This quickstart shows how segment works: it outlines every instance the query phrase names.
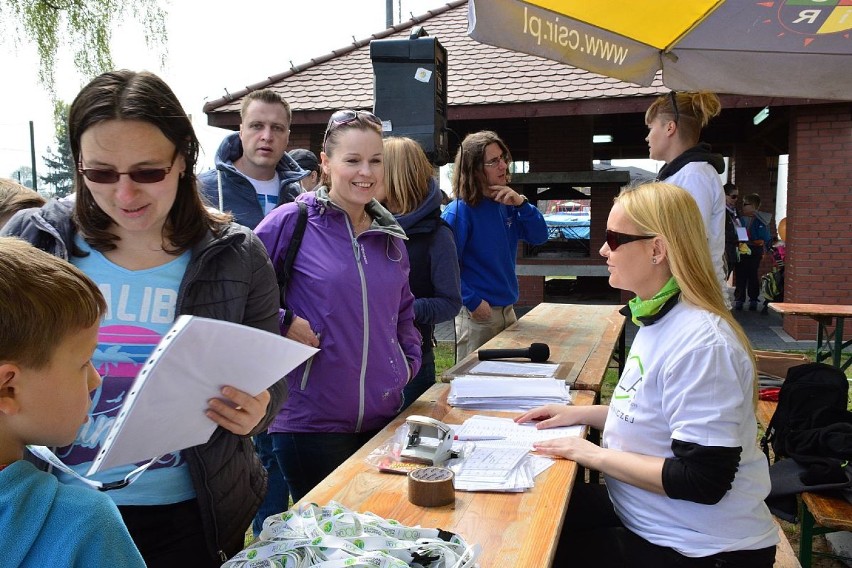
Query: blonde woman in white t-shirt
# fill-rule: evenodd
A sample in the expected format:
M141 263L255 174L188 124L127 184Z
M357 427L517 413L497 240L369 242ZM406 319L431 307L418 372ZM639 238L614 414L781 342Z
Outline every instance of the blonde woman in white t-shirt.
M704 229L696 203L683 189L663 182L624 189L617 198L607 221L607 241L599 251L607 260L610 286L636 293L627 310L640 327L609 405L583 406L546 405L519 416L517 422L539 421L538 428L585 424L602 431L601 446L579 438L564 438L536 444L535 451L576 461L581 466L603 472L607 485L575 484L554 566L569 561L577 566L716 566L757 568L773 566L777 533L764 500L770 489L767 462L757 446L755 413L756 380L752 352L745 334L727 310L711 262L706 240L693 238L696 227Z

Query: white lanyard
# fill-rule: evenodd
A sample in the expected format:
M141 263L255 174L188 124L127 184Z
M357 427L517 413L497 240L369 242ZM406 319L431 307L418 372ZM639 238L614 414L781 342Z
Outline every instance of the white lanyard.
M129 473L121 480L110 482L102 482L89 479L81 475L61 461L49 448L42 446L29 445L27 448L31 453L60 470L74 477L83 483L91 487L100 491L106 491L124 488L131 484L152 465L158 461L161 456L157 456L147 463L138 467Z

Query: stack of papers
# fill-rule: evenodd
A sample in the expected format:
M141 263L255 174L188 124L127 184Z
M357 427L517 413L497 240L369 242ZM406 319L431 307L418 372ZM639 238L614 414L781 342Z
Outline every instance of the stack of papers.
M528 454L534 442L570 436L579 437L582 433L582 426L562 427L538 430L533 423L517 424L511 419L477 415L470 418L463 424L454 428L460 441L474 441L472 450L466 450L461 459L451 461L450 465L455 473L455 489L462 491L484 491L519 492L534 487L534 477L554 464L552 458Z
M504 361L488 360L479 362L468 371L469 374L479 375L500 376L533 377L554 377L560 365L552 363L510 362Z
M550 378L481 376L477 375L463 375L455 378L451 383L448 401L450 405L467 409L516 411L525 410L551 403L569 404L569 388L563 380Z

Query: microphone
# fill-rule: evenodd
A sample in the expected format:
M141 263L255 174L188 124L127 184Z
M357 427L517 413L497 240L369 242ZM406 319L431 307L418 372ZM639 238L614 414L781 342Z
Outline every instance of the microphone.
M527 358L536 363L546 362L549 358L550 352L548 345L543 343L532 343L529 348L513 349L482 349L478 351L478 357L480 361L510 358Z

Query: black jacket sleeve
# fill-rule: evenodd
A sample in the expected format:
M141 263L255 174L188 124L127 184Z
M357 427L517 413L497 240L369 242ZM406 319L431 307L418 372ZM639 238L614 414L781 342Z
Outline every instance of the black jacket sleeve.
M714 504L719 502L731 487L737 471L742 451L741 447L702 446L698 444L672 440L672 450L675 457L665 459L662 472L662 483L667 496L673 499L680 499L703 504Z

